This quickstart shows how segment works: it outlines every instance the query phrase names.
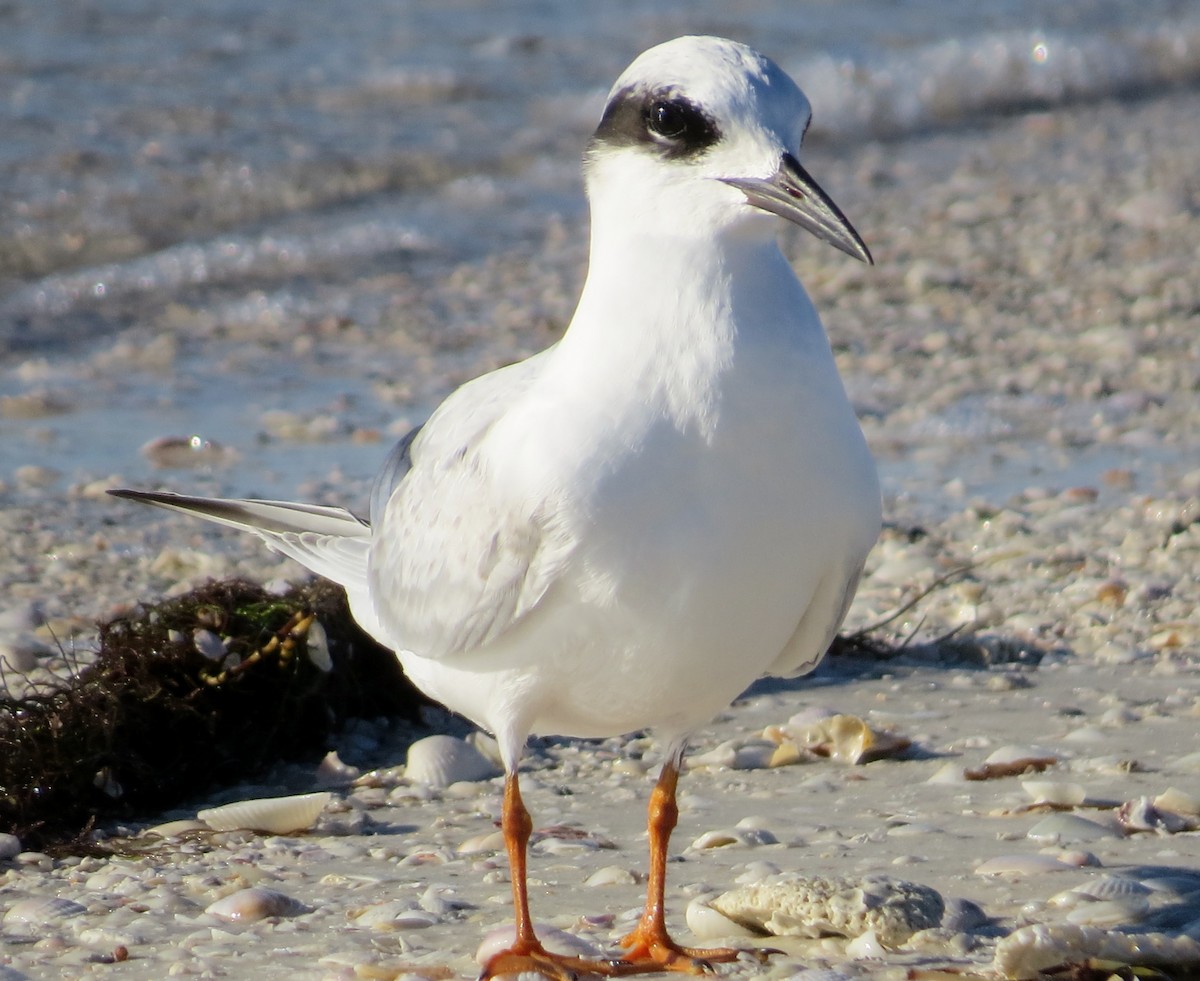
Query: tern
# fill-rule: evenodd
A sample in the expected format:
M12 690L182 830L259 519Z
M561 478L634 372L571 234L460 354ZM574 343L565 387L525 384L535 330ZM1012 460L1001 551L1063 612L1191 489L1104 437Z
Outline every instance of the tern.
M678 816L676 788L687 738L762 675L797 676L814 668L837 633L881 525L877 474L815 309L775 241L783 218L860 261L873 261L857 231L800 163L800 147L811 116L809 101L783 69L743 44L714 37L682 37L646 50L616 81L583 159L591 219L589 270L575 314L562 339L540 354L466 382L394 448L373 485L368 522L339 507L271 501L213 499L121 489L110 492L252 532L273 548L345 587L357 622L398 656L407 675L429 695L495 735L505 770L502 818L515 910L515 941L485 964L481 978L529 970L564 979L583 972L613 976L668 970L699 973L742 952L685 948L670 938L663 913L667 846ZM529 734L608 737L650 728L668 748L649 806L650 865L644 914L611 960L551 954L536 937L526 889L526 851L533 823L520 795L518 765Z

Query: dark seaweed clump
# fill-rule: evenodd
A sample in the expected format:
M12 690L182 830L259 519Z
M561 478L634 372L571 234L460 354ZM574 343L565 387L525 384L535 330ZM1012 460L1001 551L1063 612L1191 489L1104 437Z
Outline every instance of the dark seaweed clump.
M65 688L11 698L0 688L0 829L18 835L27 849L82 839L96 822L156 814L217 786L244 780L279 761L315 758L328 748L331 734L348 718L412 715L423 699L403 674L396 657L365 634L354 622L341 589L323 581L298 587L279 597L243 580L212 582L181 597L140 609L101 625L99 657ZM198 651L193 633L207 630L224 640L227 656L216 662ZM318 665L308 652L313 615L328 639L329 664Z

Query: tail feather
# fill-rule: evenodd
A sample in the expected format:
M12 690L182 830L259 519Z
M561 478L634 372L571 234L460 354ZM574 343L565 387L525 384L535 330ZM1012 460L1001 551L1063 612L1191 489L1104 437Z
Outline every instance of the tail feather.
M371 601L367 575L371 533L371 526L344 508L282 501L206 498L166 492L150 492L113 488L107 492L114 496L200 517L218 524L253 533L274 550L294 559L313 572L332 580L345 588L355 617L363 628L384 643Z

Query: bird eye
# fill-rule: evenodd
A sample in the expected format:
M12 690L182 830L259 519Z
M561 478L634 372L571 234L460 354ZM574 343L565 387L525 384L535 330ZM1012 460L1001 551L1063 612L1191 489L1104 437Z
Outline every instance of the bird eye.
M656 101L649 106L646 115L646 124L651 133L668 140L679 140L687 135L689 121L687 110L677 103L665 101Z

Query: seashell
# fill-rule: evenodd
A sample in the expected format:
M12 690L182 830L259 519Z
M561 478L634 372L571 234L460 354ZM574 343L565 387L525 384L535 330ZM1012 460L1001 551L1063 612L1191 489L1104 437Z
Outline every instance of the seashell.
M257 886L239 890L212 903L205 909L206 913L228 921L241 922L254 922L270 917L287 917L310 911L308 907L283 893L272 889Z
M1159 933L1125 933L1101 928L1066 924L1050 925L1038 924L1017 929L997 943L993 964L994 969L1008 979L1035 979L1044 969L1068 963L1079 963L1093 958L1143 966L1170 965L1177 968L1200 965L1200 941L1185 935L1176 936Z
M159 437L146 442L140 449L141 454L156 467L178 469L225 465L238 458L237 452L218 443L198 435L192 435L187 437L169 436Z
M848 957L858 960L865 959L881 959L886 955L887 951L873 930L868 931L853 939L846 945L845 952Z
M1159 809L1181 815L1194 816L1200 816L1200 797L1184 792L1174 787L1170 787L1153 799L1154 806Z
M190 819L181 819L146 828L141 834L150 835L161 838L176 838L183 835L195 832L205 832L212 829L202 821Z
M347 911L347 917L357 927L389 932L405 930L422 929L435 925L439 919L437 914L427 910L413 907L410 903L403 901L389 901Z
M945 763L925 781L930 784L959 784L967 782L962 767L954 763Z
M741 839L735 831L718 831L714 830L703 833L692 842L690 848L696 850L719 848L742 843Z
M199 811L197 817L215 831L249 830L281 835L310 829L332 796L328 791L309 794L275 798L255 799L235 802Z
M461 855L473 855L488 852L502 851L505 847L504 834L499 830L494 831L472 836L466 839L458 845L457 852Z
M319 620L314 617L310 623L305 634L306 654L310 662L322 672L327 673L332 670L333 664L329 645L327 632Z
M635 874L629 870L616 865L610 865L597 870L585 880L585 885L590 886L631 885L637 884L638 880Z
M1075 886L1070 892L1080 896L1098 900L1123 899L1150 895L1153 891L1150 887L1135 879L1125 876L1106 875L1097 879Z
M873 930L880 944L892 946L904 943L914 932L938 926L945 908L941 896L931 888L882 876L846 877L833 878L789 876L740 887L711 900L710 905L725 916L754 930L778 936L817 937L827 935L856 937Z
M404 774L408 780L434 788L444 788L456 782L485 780L500 775L500 769L470 744L460 739L446 735L434 735L415 742L409 747Z
M1116 831L1088 819L1073 814L1057 813L1048 816L1035 824L1027 833L1027 837L1035 841L1042 841L1054 844L1086 842L1107 838L1117 837Z
M729 918L715 909L703 897L695 897L688 904L685 911L685 923L694 936L703 941L723 939L761 937L759 933Z
M6 912L2 922L7 929L16 932L31 932L39 928L53 925L58 921L86 913L86 907L69 899L58 897L33 897L17 901Z
M1093 853L1085 850L1073 849L1069 849L1058 852L1057 856L1058 860L1072 866L1079 867L1099 866L1102 864L1098 857Z
M739 747L736 752L731 768L735 770L749 770L770 768L780 748L779 746L767 740L757 740ZM796 753L798 759L798 747Z
M1033 854L1035 855L1020 854L996 856L983 862L974 869L975 873L981 875L1030 875L1069 869L1074 867L1048 855Z
M1144 796L1124 803L1117 810L1117 821L1126 832L1153 831L1162 834L1169 834L1197 829L1200 823L1175 812L1159 809L1149 797Z
M601 950L579 937L545 923L539 922L533 925L538 938L546 949L552 953L585 958L598 958L601 954ZM486 935L475 954L476 963L485 965L493 956L510 948L516 940L515 926L509 925L492 931Z
M439 885L430 885L419 899L419 904L422 910L441 916L454 911L473 908L472 904L457 898L455 892L451 887Z
M1055 757L1057 754L1038 746L1023 746L1009 744L1001 747L993 751L985 760L985 764L1001 766L1014 764L1023 760Z
M315 772L315 777L318 785L333 786L344 786L350 784L361 776L361 771L358 767L342 762L336 750L330 750L318 765Z
M1080 784L1046 780L1024 780L1020 782L1023 789L1035 803L1063 806L1077 806L1083 803L1086 798L1085 788Z
M1120 899L1086 901L1072 908L1066 915L1066 921L1071 924L1088 926L1121 927L1133 925L1144 919L1149 909L1149 901L1140 897L1127 897Z
M771 862L759 860L745 863L740 874L733 880L739 885L746 885L778 874L782 871L779 866Z
M815 720L806 725L799 726L789 722L788 730L800 748L844 763L857 764L898 755L911 745L911 741L897 734L873 730L863 719L852 715L839 714Z

